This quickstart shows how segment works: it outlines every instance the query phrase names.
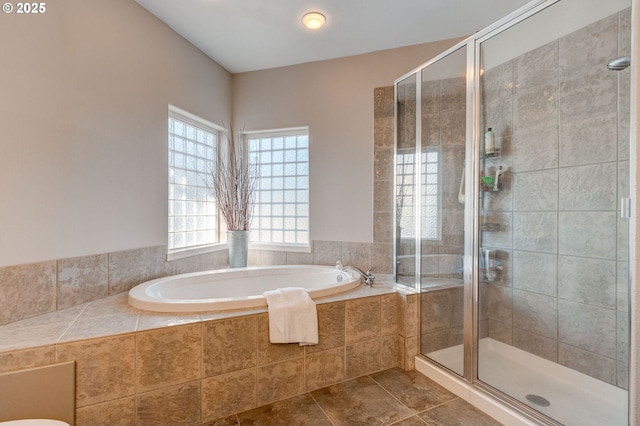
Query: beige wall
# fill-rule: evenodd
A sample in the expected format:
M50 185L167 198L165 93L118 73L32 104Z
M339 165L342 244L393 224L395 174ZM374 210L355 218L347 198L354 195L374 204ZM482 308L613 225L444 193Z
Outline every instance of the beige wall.
M166 148L167 133L166 128L167 105L172 104L217 123L231 122L231 75L132 0L92 1L58 0L47 3L47 11L41 15L3 14L0 29L0 51L2 55L0 71L0 189L0 266L149 246L166 244L167 175Z
M459 39L443 41L343 58L233 75L233 112L234 126L248 130L260 130L304 126L310 126L310 167L311 239L363 242L373 242L373 100L374 88L393 85L394 80L456 43Z
M218 124L232 122L249 130L309 125L311 136L311 239L372 242L373 170L373 88L392 85L394 79L452 45L453 40L233 76L137 4L130 0L98 1L61 0L47 5L45 14L29 16L3 14L0 29L0 51L3 55L0 73L0 196L3 200L0 212L0 266L111 252L166 244L166 198L167 194L166 133L167 104L172 104Z

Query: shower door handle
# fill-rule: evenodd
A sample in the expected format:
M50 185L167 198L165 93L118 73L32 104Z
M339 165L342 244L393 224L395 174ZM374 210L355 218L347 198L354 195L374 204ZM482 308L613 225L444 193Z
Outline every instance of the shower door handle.
M629 198L621 198L620 203L620 217L623 218L627 218L627 219L631 217L631 199Z

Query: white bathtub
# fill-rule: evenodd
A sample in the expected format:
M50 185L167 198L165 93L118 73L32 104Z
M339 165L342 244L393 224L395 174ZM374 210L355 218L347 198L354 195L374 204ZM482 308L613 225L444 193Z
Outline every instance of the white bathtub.
M312 298L328 296L355 288L360 284L360 275L352 271L340 271L330 266L271 266L269 267L254 267L197 272L161 278L143 283L130 290L128 300L130 305L139 309L158 312L193 312L250 308L267 306L265 298L261 295L266 291L287 287L301 287L306 289Z

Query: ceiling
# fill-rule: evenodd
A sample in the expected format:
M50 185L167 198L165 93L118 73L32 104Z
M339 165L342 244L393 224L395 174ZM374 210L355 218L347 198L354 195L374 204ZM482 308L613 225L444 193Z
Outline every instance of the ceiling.
M188 40L231 73L238 73L348 56L462 36L476 32L525 4L527 0L276 0L135 0L141 5ZM303 28L301 21L302 14L311 11L319 11L327 17L327 23L322 29L314 31Z

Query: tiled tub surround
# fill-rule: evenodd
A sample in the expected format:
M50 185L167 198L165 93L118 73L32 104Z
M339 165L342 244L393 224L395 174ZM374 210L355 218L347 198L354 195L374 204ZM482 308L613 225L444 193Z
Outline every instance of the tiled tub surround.
M169 275L228 267L228 255L226 250L198 256L166 262L166 246L153 247L41 262L0 268L0 325L82 304L127 291L141 282Z
M374 89L374 197L373 214L374 221L373 238L375 251L391 260L393 255L393 223L394 191L393 187L394 175L394 86L388 86Z
M482 284L481 333L623 388L627 387L628 365L628 292L627 288L628 222L620 218L617 200L629 194L629 71L611 72L604 67L609 59L629 54L630 14L628 10L599 21L580 30L486 71L483 80L482 128L493 127L502 149L502 156L486 161L485 169L491 172L500 165L510 169L504 176L502 192L485 194L483 204L488 222L501 223L500 232L482 232L482 247L495 250L505 269L497 281Z
M390 280L383 280L372 288L360 287L353 291L318 301L320 343L314 346L301 347L296 344L271 344L268 340L268 315L264 309L247 311L213 312L190 314L157 314L133 309L126 303L126 294L121 294L6 325L0 327L0 373L71 360L77 362L76 409L78 425L115 424L121 425L182 423L189 424L207 423L240 412L350 379L397 366L409 370L417 353L418 294L393 292Z
M228 252L224 250L172 261L166 261L166 246L157 246L146 248L20 265L0 267L0 325L71 307L130 290L137 284L160 277L191 272L228 268ZM315 265L334 265L338 259L345 265L356 266L364 270L371 268L378 274L391 274L391 252L375 243L367 243L332 241L314 241L310 253L249 250L249 266L317 264Z

